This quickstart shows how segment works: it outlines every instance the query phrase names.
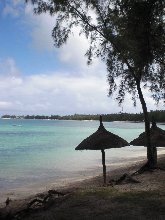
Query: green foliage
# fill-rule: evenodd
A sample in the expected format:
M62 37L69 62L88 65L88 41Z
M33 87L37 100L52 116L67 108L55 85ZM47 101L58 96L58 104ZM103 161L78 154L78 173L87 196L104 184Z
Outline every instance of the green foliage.
M17 119L31 119L56 120L99 120L100 115L95 115L79 114L75 114L73 115L60 116L58 115L45 116L43 115L28 115L24 116L8 115L4 115L0 118ZM103 114L103 120L106 121L126 121L143 122L144 120L144 118L143 113L135 113L137 114L129 113L118 113L114 114ZM165 111L150 111L149 114L150 121L152 121L152 117L154 117L155 121L158 122L165 122Z
M150 121L151 121L153 117L156 122L165 122L165 111L151 111L149 115L150 117Z

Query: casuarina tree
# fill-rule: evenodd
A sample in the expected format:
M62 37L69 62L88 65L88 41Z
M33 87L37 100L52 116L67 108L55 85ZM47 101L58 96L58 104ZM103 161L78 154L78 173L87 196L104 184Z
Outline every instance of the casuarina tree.
M89 47L86 54L89 65L94 57L99 57L107 64L109 87L109 95L117 94L116 98L120 104L124 101L124 97L129 92L132 96L133 103L136 104L136 99L139 98L143 109L147 142L147 157L148 161L146 165L148 168L152 168L156 166L154 156L154 149L151 145L150 138L150 124L145 99L143 93L142 87L150 91L154 100L158 102L165 99L165 1L159 0L26 0L26 2L31 2L34 6L34 11L36 14L47 13L55 17L54 27L52 31L52 36L56 47L59 47L64 44L72 33L74 27L79 27L80 33L85 35L89 42Z

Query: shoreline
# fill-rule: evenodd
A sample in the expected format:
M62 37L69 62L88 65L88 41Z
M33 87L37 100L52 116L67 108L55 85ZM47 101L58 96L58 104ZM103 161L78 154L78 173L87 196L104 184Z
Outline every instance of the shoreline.
M19 219L30 220L34 218L37 220L62 219L66 220L69 219L82 220L82 215L84 219L100 219L100 215L104 219L123 219L152 219L164 219L165 215L165 182L164 184L165 176L165 153L158 156L158 166L164 169L162 170L158 169L151 172L146 172L139 175L135 175L134 178L139 183L125 182L115 185L108 184L107 186L103 185L103 179L102 175L79 181L75 181L65 186L61 186L43 191L40 193L33 193L33 195L20 199L11 200L9 205L5 207L5 203L0 208L0 217L7 220L9 216L13 216L18 213L23 216ZM116 180L126 173L130 175L139 169L147 160L142 160L137 162L135 161L124 166L121 166L107 173L107 183L114 178ZM30 212L26 212L28 205L37 199L41 199L48 195L49 191L55 191L64 195L64 196L52 198L50 205L46 206L46 204L40 207L34 206ZM139 216L139 218L135 218L135 216Z
M47 192L47 191L52 189L61 190L72 188L81 188L83 185L85 181L88 186L92 183L93 183L94 181L97 186L96 181L99 185L102 184L102 166L100 165L91 170L89 169L83 176L79 175L79 177L66 178L58 180L57 179L49 180L46 183L45 181L38 183L34 183L15 188L8 190L4 190L0 192L0 208L4 206L5 202L8 197L13 201L25 200L31 198L35 197L38 194ZM109 164L107 167L107 179L110 178L116 178L125 173L135 172L141 166L146 162L146 157L142 156L136 156L138 157L133 157L129 158L126 162L122 162L114 164ZM165 157L165 149L164 149L159 152L158 158L160 158ZM83 173L85 172L84 170Z
M78 171L76 172L75 177L71 177L55 179L47 180L48 181L43 180L37 183L30 183L26 185L20 186L14 188L6 189L0 191L0 207L2 207L5 203L5 202L8 197L12 200L22 200L26 199L30 196L31 197L33 197L38 194L43 193L51 189L58 189L58 190L62 189L67 188L73 185L81 184L81 182L86 181L93 179L102 177L102 166L103 165L99 164L94 167L89 168L85 170ZM109 173L114 175L114 171L119 172L123 167L127 170L128 167L133 165L142 163L144 162L146 157L143 155L144 156L139 156L131 157L127 158L126 162L123 157L119 162L113 163L107 163L107 174ZM160 150L160 154L165 154L165 149L164 152Z

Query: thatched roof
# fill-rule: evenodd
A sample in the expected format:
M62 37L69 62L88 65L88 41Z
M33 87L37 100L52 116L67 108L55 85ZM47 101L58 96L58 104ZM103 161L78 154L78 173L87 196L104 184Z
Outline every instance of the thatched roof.
M100 123L100 125L97 131L82 141L75 149L76 150L100 150L112 148L118 148L122 147L127 146L129 145L127 141L116 135L106 130L103 125L102 120L101 118Z
M162 128L157 127L156 123L152 123L152 126L150 130L151 134L151 145L155 147L165 147L165 130L161 129ZM131 145L138 146L147 146L146 135L146 133L144 132L140 134L139 137L130 142Z

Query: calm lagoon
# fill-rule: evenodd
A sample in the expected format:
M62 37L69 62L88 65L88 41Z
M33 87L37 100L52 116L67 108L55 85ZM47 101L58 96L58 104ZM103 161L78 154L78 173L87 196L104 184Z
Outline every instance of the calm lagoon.
M11 120L0 119L0 185L1 193L24 187L30 188L34 185L43 186L48 182L53 184L62 182L71 181L97 175L101 173L101 153L97 151L74 151L75 147L85 138L97 130L100 121L72 121L50 120ZM134 160L138 157L142 159L146 156L146 147L129 146L118 149L110 149L106 150L106 163L108 166L108 171L124 163ZM106 129L120 136L129 142L144 131L144 123L116 122L103 122ZM163 129L165 129L165 125L157 125ZM158 151L164 152L163 148Z

